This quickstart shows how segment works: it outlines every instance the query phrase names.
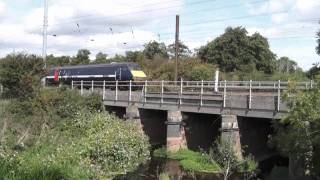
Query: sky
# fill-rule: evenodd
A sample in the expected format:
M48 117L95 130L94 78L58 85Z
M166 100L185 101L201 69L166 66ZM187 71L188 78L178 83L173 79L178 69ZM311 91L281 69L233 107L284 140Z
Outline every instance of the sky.
M316 41L316 33L320 28L320 0L147 0L52 0L48 0L49 4L48 27L48 46L47 53L57 55L75 55L78 49L87 48L92 52L91 59L99 52L106 53L111 57L117 54L122 54L126 51L142 50L145 43L154 40L170 44L174 42L175 32L175 15L180 14L180 40L193 50L198 48L222 34L226 27L232 27L241 26L246 28L249 35L257 32L268 38L271 49L278 57L286 56L296 61L300 67L306 70L312 67L313 63L319 62L320 57L315 53ZM43 12L44 0L0 0L0 58L11 52L20 52L33 53L41 55L42 48Z

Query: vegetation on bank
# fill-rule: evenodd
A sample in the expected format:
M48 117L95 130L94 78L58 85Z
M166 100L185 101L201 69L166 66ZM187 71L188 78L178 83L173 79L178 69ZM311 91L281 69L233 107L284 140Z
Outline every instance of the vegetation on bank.
M280 121L273 121L273 126L277 133L269 141L270 145L275 146L284 156L288 156L290 160L290 169L292 169L291 173L296 177L301 178L320 177L320 122L320 88L319 81L316 81L314 88L306 91L296 90L294 81L291 83L291 87L286 93L284 97L290 109L288 115Z
M153 152L154 157L171 159L176 160L178 160L183 168L188 171L200 172L211 173L218 173L220 170L219 165L214 162L211 161L208 155L199 152L195 152L187 149L182 149L176 152L170 152L168 151L164 148L159 148L161 149L157 149Z
M217 173L216 174L224 173L224 168L225 168L223 163L225 163L229 160L226 156L230 157L234 155L224 153L224 155L215 151L211 151L210 153L201 152L197 152L190 150L186 149L182 149L176 152L172 152L168 151L164 148L160 148L153 151L153 156L159 158L165 158L169 159L178 160L184 170L192 172ZM245 160L240 161L233 157L234 162L229 162L230 166L234 166L235 169L230 169L230 174L237 172L246 173L250 173L254 174L257 169L257 164L251 157L245 158ZM217 156L221 156L218 159Z
M132 171L150 158L149 151L149 145L147 137L143 134L135 124L126 122L102 111L100 98L93 95L86 97L82 97L74 91L66 89L61 88L57 89L44 89L40 90L36 97L25 101L13 100L1 100L0 111L1 109L0 126L0 177L6 179L90 179L111 178L117 175Z

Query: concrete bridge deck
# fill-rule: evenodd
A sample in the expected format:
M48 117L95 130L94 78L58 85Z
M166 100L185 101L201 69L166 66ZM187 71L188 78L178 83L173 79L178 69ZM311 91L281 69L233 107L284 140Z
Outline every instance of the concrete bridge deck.
M212 143L218 138L222 141L231 143L231 147L239 158L249 154L253 155L256 160L263 161L278 154L275 148L268 146L268 139L274 131L272 127L271 119L279 119L286 115L288 111L286 104L281 98L288 87L288 82L276 81L278 82L228 81L215 82L207 81L190 82L186 81L172 82L169 81L121 82L116 81L112 82L77 81L79 82L72 82L72 88L78 88L83 95L94 92L100 93L104 104L112 112L116 112L120 117L124 117L127 121L137 123L143 130L150 139L150 144L159 144L166 145L167 149L174 151L183 148L200 149L205 149L212 147ZM302 82L296 84L298 89L305 90L312 88L313 82Z
M120 82L116 81L110 82L78 81L72 83L72 88L76 87L80 89L82 94L86 91L96 91L102 94L104 104L110 106L126 107L130 105L134 104L140 108L162 110L174 110L188 112L214 114L231 114L239 116L278 119L286 115L288 109L285 102L281 100L284 92L288 87L288 82L254 81L222 81L218 82L206 81L182 81L176 82L168 81ZM297 88L304 89L312 88L313 82L301 82L296 84Z

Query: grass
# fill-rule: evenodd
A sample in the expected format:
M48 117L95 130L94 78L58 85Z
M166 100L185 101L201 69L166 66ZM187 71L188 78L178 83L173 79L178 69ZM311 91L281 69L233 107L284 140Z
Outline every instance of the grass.
M194 172L215 173L216 173L220 172L220 168L218 164L215 162L211 161L211 159L206 155L199 152L195 152L187 149L183 149L176 152L170 152L165 149L165 148L161 148L154 151L154 157L165 158L176 160L178 160L184 170Z

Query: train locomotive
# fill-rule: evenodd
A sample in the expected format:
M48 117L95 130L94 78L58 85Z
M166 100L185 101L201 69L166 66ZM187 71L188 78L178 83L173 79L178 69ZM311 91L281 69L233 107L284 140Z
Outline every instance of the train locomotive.
M72 81L112 81L127 82L131 80L133 83L146 80L147 76L146 75L138 64L134 63L112 63L108 64L102 64L80 65L68 66L58 67L50 69L49 74L45 78L46 84L51 85L66 84L71 85Z

